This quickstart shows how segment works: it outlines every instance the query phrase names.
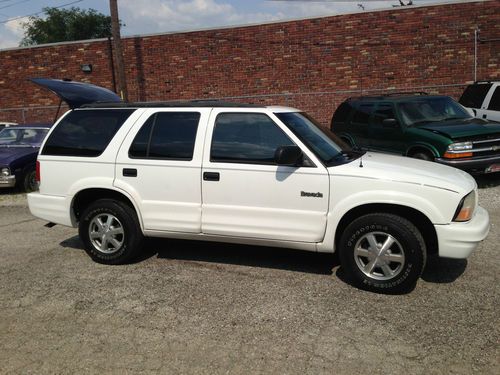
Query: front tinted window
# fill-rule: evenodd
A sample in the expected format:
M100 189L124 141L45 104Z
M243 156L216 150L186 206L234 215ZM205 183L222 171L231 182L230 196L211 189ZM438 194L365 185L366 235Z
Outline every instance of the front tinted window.
M211 161L226 162L236 162L256 164L275 164L274 157L276 149L281 146L293 145L294 144L278 126L267 115L259 113L222 113L217 116L212 140L211 155Z
M193 156L197 130L200 117L200 113L196 112L160 112L151 116L142 127L136 136L129 151L129 157L136 158L170 159L179 160L191 160Z
M500 111L500 86L496 88L491 98L488 108L490 110Z
M318 124L310 117L306 113L290 112L285 113L274 113L299 139L325 163L329 163L334 159L341 155L343 151L349 151L349 147L329 130L322 127Z
M373 122L375 126L382 126L383 124L383 120L388 119L395 119L396 117L393 108L391 104L380 104L375 111L373 117Z
M98 156L103 152L119 129L128 118L135 110L133 109L102 109L98 110L77 110L73 111L64 117L51 134L46 143L41 154L48 155L58 155L88 157L94 157Z
M462 95L459 100L459 103L466 107L475 108L480 108L483 102L485 97L490 89L492 85L490 84L475 84L467 87Z
M432 98L421 98L399 103L398 107L403 121L406 125L411 126L434 122L442 122L446 125L446 120L462 119L471 118L471 116L466 109L449 97L436 97Z

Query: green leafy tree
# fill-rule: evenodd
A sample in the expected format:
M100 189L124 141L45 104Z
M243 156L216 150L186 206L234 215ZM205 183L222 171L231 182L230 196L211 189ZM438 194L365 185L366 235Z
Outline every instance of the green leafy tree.
M42 9L46 15L46 17L31 16L28 22L24 23L23 27L25 31L24 37L19 46L26 46L40 44L79 40L108 37L111 36L111 17L98 12L93 9L86 10L75 7L68 9L62 9L47 7Z

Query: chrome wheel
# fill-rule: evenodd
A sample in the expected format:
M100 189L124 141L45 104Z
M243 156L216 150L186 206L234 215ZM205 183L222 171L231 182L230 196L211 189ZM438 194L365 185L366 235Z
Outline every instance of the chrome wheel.
M399 242L390 234L383 232L371 232L362 236L357 242L354 249L354 256L356 264L360 270L364 274L369 277L378 280L389 280L397 276L403 269L405 261L405 256L403 248Z
M102 253L109 254L117 252L122 246L124 242L124 230L122 224L116 217L108 213L100 214L94 217L90 223L89 228L89 237L91 243L95 249Z

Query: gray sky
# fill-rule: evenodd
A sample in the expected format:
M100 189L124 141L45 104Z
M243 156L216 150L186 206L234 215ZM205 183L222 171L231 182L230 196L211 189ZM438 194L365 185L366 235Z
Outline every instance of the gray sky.
M118 0L120 19L126 24L122 31L122 35L130 35L167 32L264 22L306 17L340 14L359 11L363 11L359 4L363 6L365 11L390 7L399 4L399 0L385 1L361 0L345 1L274 1L258 0L254 1L234 0ZM73 6L85 9L92 8L109 15L109 2L105 0L0 0L0 49L14 47L18 45L23 36L22 23L27 21L25 16L39 12L45 7L56 7L70 3L66 8ZM414 4L419 5L450 2L448 0L413 0ZM402 1L408 4L408 0Z

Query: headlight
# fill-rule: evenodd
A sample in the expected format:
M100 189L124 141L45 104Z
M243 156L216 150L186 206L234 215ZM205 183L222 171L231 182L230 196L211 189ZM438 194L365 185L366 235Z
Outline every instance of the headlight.
M10 176L10 169L8 168L1 168L0 173L1 176Z
M473 156L472 149L473 147L472 142L461 142L457 143L453 143L449 145L445 154L444 155L445 158L460 158L469 157Z
M459 222L463 222L468 221L472 218L476 205L476 191L474 190L462 199L456 211L453 221Z
M453 143L448 146L448 150L451 151L459 151L472 150L472 142L462 142L458 143Z

